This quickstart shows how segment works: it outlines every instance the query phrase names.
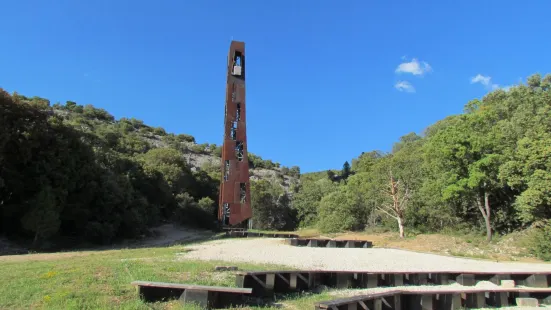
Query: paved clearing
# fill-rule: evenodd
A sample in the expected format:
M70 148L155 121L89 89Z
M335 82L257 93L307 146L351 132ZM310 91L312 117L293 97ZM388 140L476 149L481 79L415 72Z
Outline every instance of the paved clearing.
M294 268L312 270L372 271L401 271L405 272L418 271L466 271L479 272L486 271L495 272L502 271L506 272L517 271L551 271L551 264L539 263L496 262L428 254L393 249L373 248L369 249L357 248L320 248L298 247L286 245L284 239L260 238L249 239L230 239L211 241L187 247L191 251L181 254L179 259L221 260L232 262L245 262L252 263L286 265Z

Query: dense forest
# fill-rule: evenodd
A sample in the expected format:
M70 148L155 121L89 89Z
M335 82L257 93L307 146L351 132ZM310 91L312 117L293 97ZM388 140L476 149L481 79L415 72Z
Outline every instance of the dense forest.
M107 244L122 238L131 238L148 234L148 228L167 221L204 228L213 228L216 220L221 147L213 144L197 144L193 136L182 134L167 134L163 128L152 128L139 120L122 118L117 120L105 110L68 101L63 105L59 103L51 105L47 99L36 97L29 98L16 93L11 95L0 89L0 234L25 244L32 244L33 248L52 246L52 239L64 244L80 244L84 242ZM267 183L276 197L274 201L289 204L288 192L298 187L299 167L283 167L279 164L249 153L252 180L260 180L259 185Z
M532 237L531 250L541 258L551 259L551 75L534 74L525 83L506 89L498 89L467 103L462 114L450 116L428 127L422 134L410 133L400 138L390 152L370 151L344 163L342 170L331 170L301 175L298 167L285 167L250 153L252 202L255 228L264 229L291 230L303 227L315 227L324 233L379 228L393 230L401 237L421 233L454 231L482 234L490 241L493 237L523 230L530 231ZM52 238L66 237L106 244L117 238L133 237L146 233L148 228L166 220L207 228L213 228L218 195L219 163L191 164L186 154L206 154L219 158L220 147L210 144L197 144L192 136L168 134L161 128L153 128L136 119L116 119L106 111L89 105L82 106L70 101L52 105L45 99L1 92L0 97L0 190L1 234L13 237L26 238L36 244ZM273 171L271 178L261 169Z
M302 175L300 188L292 201L301 226L316 226L325 233L374 227L388 227L400 234L449 231L482 233L490 241L492 237L530 228L533 234L532 250L542 258L551 259L551 124L551 75L541 76L536 74L527 78L527 84L493 91L482 98L470 101L464 107L464 113L448 117L427 128L422 136L412 133L402 136L388 154L376 151L366 152L344 165L342 171L330 171Z

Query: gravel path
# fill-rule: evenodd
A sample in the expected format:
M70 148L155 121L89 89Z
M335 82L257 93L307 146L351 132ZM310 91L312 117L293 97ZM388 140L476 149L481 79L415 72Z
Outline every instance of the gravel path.
M179 256L182 259L217 260L231 262L241 262L284 265L295 268L307 270L375 271L400 271L404 272L419 271L435 271L510 272L551 271L551 264L541 263L537 264L533 263L495 262L412 252L403 250L374 248L370 249L356 248L317 248L289 246L284 243L285 239L259 238L252 239L227 239L207 242L188 247L191 251Z

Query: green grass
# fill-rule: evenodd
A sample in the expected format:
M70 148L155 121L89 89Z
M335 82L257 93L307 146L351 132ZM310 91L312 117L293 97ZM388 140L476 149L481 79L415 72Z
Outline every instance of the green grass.
M194 261L178 259L186 250L187 245L176 246L117 250L39 254L0 257L0 309L200 309L192 306L183 307L176 301L152 304L143 302L139 299L136 288L129 284L135 280L184 283L223 286L235 286L235 276L233 272L213 272L216 265L238 266L240 270L291 270L296 269L284 266L206 261ZM427 235L426 241L421 234L412 240L400 240L396 237L385 237L400 247L423 251L432 250L438 252L443 249L434 249L434 244L446 243L442 248L454 250L447 254L466 256L477 256L484 257L484 251L466 251L477 246L487 246L479 236L465 236L459 239L455 239L442 235ZM244 309L261 309L265 310L286 309L312 309L315 302L337 298L326 293L316 294L291 294L282 299L276 300L274 305L262 307L248 307ZM306 230L299 233L316 235L314 230ZM496 241L502 249L506 244L500 244L507 239Z
M65 253L55 254L37 254L0 258L0 273L2 277L0 284L0 309L194 309L195 307L182 307L176 301L163 303L149 304L143 303L138 297L136 288L129 284L135 280L188 283L208 285L235 286L235 275L231 272L213 272L215 265L229 265L229 263L180 260L175 259L186 250L182 245L173 247ZM235 263L230 265L238 266L242 270L260 270L289 269L288 267L268 265L256 265ZM313 307L311 302L307 308ZM289 302L304 302L290 300Z

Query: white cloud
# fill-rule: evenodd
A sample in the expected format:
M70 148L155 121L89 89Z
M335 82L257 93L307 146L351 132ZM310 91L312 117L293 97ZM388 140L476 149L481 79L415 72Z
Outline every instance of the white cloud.
M484 86L488 89L494 90L498 88L499 88L499 84L492 83L491 79L493 79L489 76L484 76L480 74L475 75L477 76L471 78L471 84L478 83L482 84Z
M485 86L489 86L491 81L492 81L492 77L488 76L485 76L481 74L477 74L475 77L471 78L471 84L478 83L479 83Z
M420 62L415 58L414 58L409 62L404 62L399 65L398 66L395 71L397 73L410 73L414 75L422 75L428 72L432 72L432 67L426 62L424 61ZM405 60L405 56L401 58Z
M394 87L398 90L401 91L409 92L410 93L414 93L415 91L415 89L412 84L406 81L398 81L395 85Z
M471 79L471 83L480 83L486 86L489 85L490 81L491 81L491 77L487 76L484 76L480 74L478 74L478 75L472 78Z

